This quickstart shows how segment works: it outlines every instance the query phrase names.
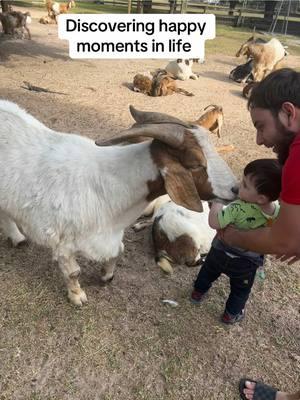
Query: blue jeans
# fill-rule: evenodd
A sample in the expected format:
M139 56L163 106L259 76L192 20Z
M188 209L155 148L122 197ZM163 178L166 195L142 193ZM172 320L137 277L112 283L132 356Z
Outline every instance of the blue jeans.
M233 258L229 256L224 252L216 249L212 247L209 252L202 267L201 267L194 285L195 290L204 293L208 291L212 285L213 282L223 273L230 278L230 283L231 291L226 303L226 310L232 315L238 315L244 308L247 301L253 285L258 265L246 258L240 257Z

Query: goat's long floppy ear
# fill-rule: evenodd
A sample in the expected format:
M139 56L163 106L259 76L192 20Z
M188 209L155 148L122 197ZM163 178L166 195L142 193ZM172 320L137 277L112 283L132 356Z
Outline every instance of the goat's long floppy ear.
M135 121L139 124L174 124L182 126L187 128L191 128L194 126L193 125L189 123L163 113L153 112L148 112L140 111L136 109L131 105L130 106L130 112Z
M110 146L122 143L134 138L142 137L142 136L156 139L161 141L169 145L174 148L179 148L183 144L185 128L181 126L175 126L171 124L165 124L159 125L147 124L145 125L137 126L127 130L123 131L124 134L118 137L108 140L104 141L100 140L96 140L96 145L101 146Z
M191 172L186 169L178 162L171 160L166 159L164 163L165 167L161 170L161 174L164 180L166 190L172 201L179 205L196 212L202 212L203 210L202 204L196 188L194 182Z

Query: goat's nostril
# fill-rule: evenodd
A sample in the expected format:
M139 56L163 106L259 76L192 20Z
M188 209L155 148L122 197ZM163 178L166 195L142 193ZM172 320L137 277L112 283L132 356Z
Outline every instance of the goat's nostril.
M231 188L231 190L236 196L238 194L239 188L238 186L235 186Z

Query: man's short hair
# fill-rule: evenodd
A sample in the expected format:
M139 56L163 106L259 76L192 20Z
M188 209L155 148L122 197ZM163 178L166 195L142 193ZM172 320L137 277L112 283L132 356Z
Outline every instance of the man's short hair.
M277 200L279 198L281 190L281 180L282 168L277 159L257 159L247 164L244 170L244 176L249 176L252 181L253 178L254 185L256 190L258 194L264 195L271 201Z
M290 68L285 68L283 69L277 70L271 73L264 79L254 87L248 101L248 109L253 108L261 108L270 110L273 114L277 116L284 102L289 102L293 104L297 107L300 107L300 73Z

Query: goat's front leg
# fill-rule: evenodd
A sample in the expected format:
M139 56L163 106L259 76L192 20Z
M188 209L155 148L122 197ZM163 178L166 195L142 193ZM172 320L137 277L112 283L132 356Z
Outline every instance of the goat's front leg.
M102 282L107 282L112 280L114 275L114 271L116 264L116 262L121 253L124 251L124 247L123 243L120 243L120 247L118 256L110 259L103 265L102 269L102 273L101 278Z
M190 76L190 80L191 79L197 80L198 78L199 77L195 74L193 72Z
M31 40L31 34L29 28L26 26L24 27L27 32L28 36L28 39Z
M74 304L81 307L83 303L87 302L87 297L85 293L81 288L78 280L80 273L80 268L73 255L69 256L59 256L58 259L59 268L60 268L63 274L65 282L67 287L69 300Z
M9 240L10 238L11 244L12 242L13 247L17 247L17 246L26 242L26 238L25 237L19 230L15 222L2 211L0 209L0 225L4 233Z
M102 282L108 282L112 280L114 275L115 266L116 266L117 257L113 258L112 258L105 263L102 268L102 273L101 278Z

